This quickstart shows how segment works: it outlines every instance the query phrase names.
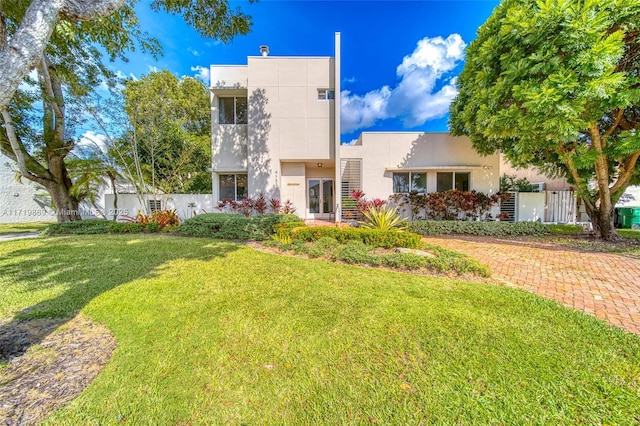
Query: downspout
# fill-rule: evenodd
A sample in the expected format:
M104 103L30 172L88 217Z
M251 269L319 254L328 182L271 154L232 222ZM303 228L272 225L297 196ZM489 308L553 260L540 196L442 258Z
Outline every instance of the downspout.
M342 222L341 211L341 206L342 194L340 146L341 138L340 118L341 90L341 79L340 62L341 58L340 43L340 32L335 32L335 47L334 70L334 127L335 131L334 136L335 184L335 219L336 223Z

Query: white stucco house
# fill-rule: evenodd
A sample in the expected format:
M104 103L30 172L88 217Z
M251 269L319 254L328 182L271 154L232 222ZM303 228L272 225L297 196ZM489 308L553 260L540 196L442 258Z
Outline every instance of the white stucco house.
M263 193L267 196L292 201L298 215L305 219L326 219L341 221L342 201L354 190L363 190L367 197L385 199L394 193L415 190L422 192L442 191L455 188L493 193L499 190L500 162L499 155L481 156L474 151L468 138L451 136L447 133L363 132L354 144L346 145L340 142L340 33L335 33L335 57L286 57L270 56L266 46L261 47L262 56L248 56L246 65L210 65L211 92L213 201L232 199L237 200Z

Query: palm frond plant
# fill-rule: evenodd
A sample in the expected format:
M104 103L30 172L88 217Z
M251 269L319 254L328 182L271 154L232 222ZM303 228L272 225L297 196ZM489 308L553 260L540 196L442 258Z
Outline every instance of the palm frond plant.
M359 221L360 225L365 228L381 230L394 230L403 231L407 229L407 218L401 217L398 212L398 208L396 207L391 208L386 206L378 207L370 206L369 209L363 212L364 221Z

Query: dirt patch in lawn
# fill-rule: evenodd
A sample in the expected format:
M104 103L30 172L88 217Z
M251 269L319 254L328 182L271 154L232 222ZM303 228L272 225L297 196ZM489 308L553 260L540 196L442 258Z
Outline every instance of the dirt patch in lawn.
M116 346L115 338L104 326L94 323L81 314L61 325L60 320L42 319L16 320L0 324L0 397L0 425L29 425L38 423L54 411L69 402L88 386L108 362Z

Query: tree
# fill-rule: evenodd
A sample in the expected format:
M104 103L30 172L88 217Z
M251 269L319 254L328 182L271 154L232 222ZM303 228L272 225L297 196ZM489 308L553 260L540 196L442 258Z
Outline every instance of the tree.
M626 188L637 176L637 161L640 156L639 111L640 92L639 69L640 0L596 0L574 1L546 0L504 0L479 30L477 39L468 47L465 67L457 82L459 93L451 106L450 127L453 134L469 136L476 150L486 154L502 151L515 166L536 166L550 174L564 175L576 188L583 200L598 237L609 240L618 239L613 222L613 207Z
M208 90L199 80L189 77L178 78L166 70L153 73L139 79L126 81L123 92L125 99L125 107L132 129L122 142L129 147L132 155L123 157L128 161L130 169L136 168L133 162L139 161L146 182L150 182L155 196L157 187L166 193L198 192L203 189L207 192L211 191L210 177L208 185L204 188L198 188L193 185L203 181L202 175L211 176L207 169L211 164L210 142L210 104Z
M126 53L137 46L156 55L160 53L160 45L140 30L134 9L135 0L98 0L92 1L70 0L15 0L0 4L0 82L0 112L2 116L2 126L0 130L0 151L16 162L23 177L43 185L49 192L58 213L58 221L79 220L78 199L71 190L73 185L65 160L74 147L73 134L66 109L68 99L79 99L90 94L102 80L114 77L103 64L101 49L113 60L117 57L124 58ZM251 20L238 9L230 10L227 0L153 0L150 8L180 15L201 35L227 41L237 34L246 34ZM37 76L36 95L18 89L23 81L34 83L27 74L35 68ZM39 132L35 130L33 101L42 102Z

